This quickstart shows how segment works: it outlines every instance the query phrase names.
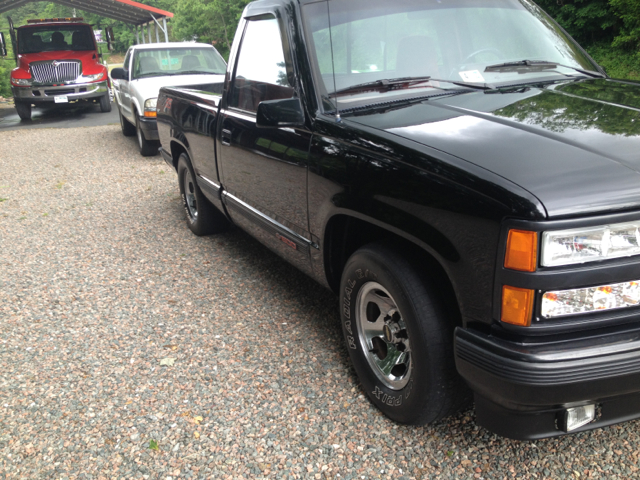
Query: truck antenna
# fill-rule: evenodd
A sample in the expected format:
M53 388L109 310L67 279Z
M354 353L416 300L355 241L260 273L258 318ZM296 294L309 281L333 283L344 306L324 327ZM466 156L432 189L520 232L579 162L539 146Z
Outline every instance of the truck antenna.
M335 108L335 112L336 122L341 122L341 119L338 107L338 100L336 95L337 91L335 72L334 55L334 51L333 49L332 38L331 17L329 3L330 5L330 0L327 0L327 9L328 19L330 38L330 42L331 56L333 77L334 89Z

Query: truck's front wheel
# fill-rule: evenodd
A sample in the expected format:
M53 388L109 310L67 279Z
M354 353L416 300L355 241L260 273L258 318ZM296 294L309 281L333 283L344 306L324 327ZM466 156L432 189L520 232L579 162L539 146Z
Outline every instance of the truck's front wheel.
M228 228L229 224L227 218L208 201L197 184L195 173L186 153L182 153L179 158L177 171L181 196L188 226L193 233L199 236L222 232Z
M105 113L110 112L112 108L111 105L110 96L108 92L107 94L100 97L99 101L101 112Z
M390 418L403 424L424 424L436 421L456 411L468 401L468 390L456 371L453 354L453 326L440 299L437 287L424 272L419 271L404 257L388 246L372 244L357 251L350 257L343 272L340 294L342 325L349 353L363 387L373 403Z
M127 120L123 115L119 107L118 108L119 118L122 132L124 136L130 137L136 135L136 127Z
M31 120L32 109L31 105L32 104L16 100L15 103L15 107L19 116L23 120Z
M143 132L141 128L140 122L136 115L136 131L139 149L142 156L152 156L157 155L160 144L158 141L146 139Z

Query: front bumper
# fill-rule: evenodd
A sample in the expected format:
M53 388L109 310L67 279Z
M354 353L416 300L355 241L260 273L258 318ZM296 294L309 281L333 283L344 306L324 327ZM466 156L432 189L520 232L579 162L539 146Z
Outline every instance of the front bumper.
M139 124L142 131L146 140L159 140L157 122L156 118L138 117Z
M17 101L29 102L34 104L54 102L56 96L66 95L69 101L71 101L97 98L109 93L107 80L100 82L54 86L36 85L28 87L18 87L12 86L13 97Z
M514 439L534 439L566 434L559 427L558 420L566 408L588 404L596 404L599 413L596 420L571 432L577 432L605 426L640 417L640 330L630 328L621 332L602 332L598 335L567 340L544 341L539 339L534 343L518 343L505 340L489 334L458 328L455 337L455 356L457 369L475 393L477 423L496 433Z

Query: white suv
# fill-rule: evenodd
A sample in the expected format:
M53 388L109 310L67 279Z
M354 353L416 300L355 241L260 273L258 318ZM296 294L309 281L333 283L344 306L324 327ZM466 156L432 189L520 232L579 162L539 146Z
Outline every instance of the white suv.
M161 87L169 86L194 87L223 81L226 70L226 62L213 46L205 44L189 42L161 43L137 45L130 47L125 56L123 68L114 68L111 73L115 95L115 102L118 107L122 131L125 136L137 135L140 152L143 156L157 155L159 146L156 119L156 100Z

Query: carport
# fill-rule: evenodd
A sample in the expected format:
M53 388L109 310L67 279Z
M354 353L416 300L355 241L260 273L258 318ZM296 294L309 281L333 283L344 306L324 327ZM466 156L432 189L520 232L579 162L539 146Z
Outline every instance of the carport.
M173 13L130 0L51 0L55 3L75 8L133 25L138 43L153 43L152 32L152 25L155 26L155 36L156 42L160 42L160 31L164 32L164 40L168 42L166 19L174 17ZM38 0L0 0L0 14L7 11Z

